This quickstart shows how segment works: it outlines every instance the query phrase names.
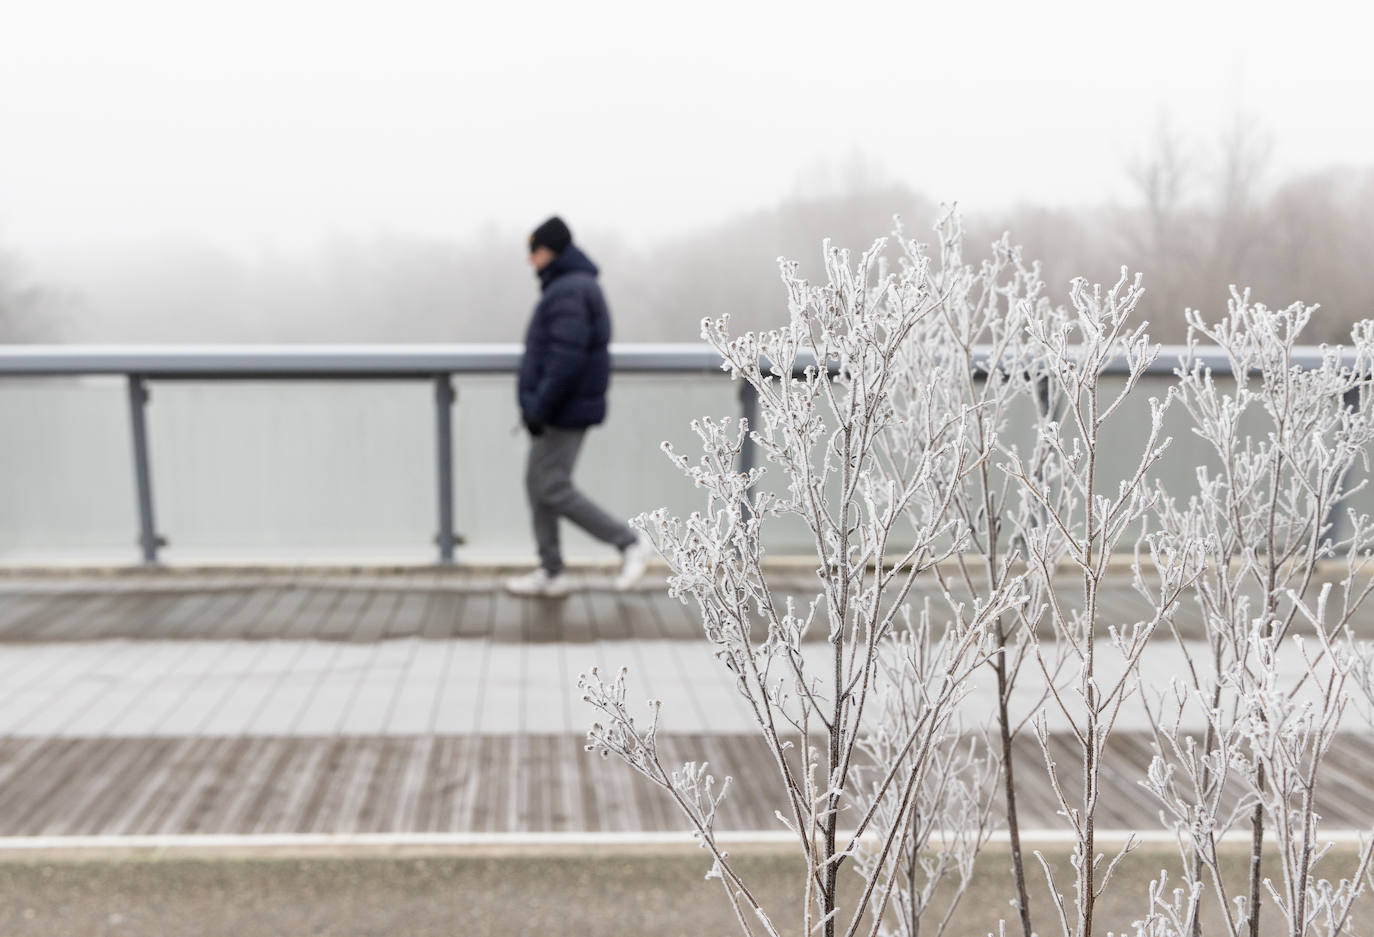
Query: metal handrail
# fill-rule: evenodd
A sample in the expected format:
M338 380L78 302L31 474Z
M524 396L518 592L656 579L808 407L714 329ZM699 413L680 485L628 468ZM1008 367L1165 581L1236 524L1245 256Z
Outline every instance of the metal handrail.
M165 540L156 531L146 415L149 381L207 380L432 380L435 391L439 562L453 563L455 543L452 479L452 376L512 373L518 370L523 348L515 344L339 345L0 345L0 378L112 375L127 379L142 557L145 563L155 564ZM706 344L612 344L611 367L619 373L668 374L721 372L722 356ZM1189 348L1181 345L1164 345L1146 373L1154 375L1171 375ZM1197 347L1190 350L1194 359L1216 373L1230 374L1230 361L1219 348ZM1303 368L1319 365L1327 351L1323 347L1296 348L1292 363ZM741 414L753 422L759 404L751 386L741 381L740 394ZM755 464L752 443L745 441L740 468L746 470ZM1128 362L1123 356L1110 362L1106 373L1125 374ZM793 373L799 373L812 359L797 360ZM1343 363L1354 364L1353 352L1342 352Z
M509 373L517 371L524 346L516 344L378 345L340 345L192 345L186 346L0 345L0 376L122 375L137 374L156 379L418 379L440 374L476 374ZM704 344L655 344L612 345L612 366L616 371L638 373L678 373L716 370L722 362L719 354Z
M523 346L509 344L241 345L0 345L0 377L138 374L155 379L417 379L439 374L476 374L509 373L518 369ZM713 348L701 343L612 344L612 368L624 373L690 373L719 369L721 357ZM1183 345L1163 345L1146 373L1157 375L1170 375L1190 348ZM1191 350L1193 358L1217 373L1230 373L1230 361L1219 348L1199 345ZM1325 349L1314 345L1296 348L1292 360L1298 367L1312 367L1322 362ZM1111 361L1107 373L1126 373L1124 356ZM1354 364L1353 352L1347 348L1342 355L1344 362Z

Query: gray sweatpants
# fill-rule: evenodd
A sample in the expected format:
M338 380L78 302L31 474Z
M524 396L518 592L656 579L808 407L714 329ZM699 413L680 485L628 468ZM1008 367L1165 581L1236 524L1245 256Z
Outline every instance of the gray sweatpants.
M636 541L636 534L627 524L610 516L573 486L572 473L586 430L546 427L541 436L532 437L525 477L526 488L541 565L550 574L560 573L563 568L559 532L559 519L565 517L598 539L622 550Z

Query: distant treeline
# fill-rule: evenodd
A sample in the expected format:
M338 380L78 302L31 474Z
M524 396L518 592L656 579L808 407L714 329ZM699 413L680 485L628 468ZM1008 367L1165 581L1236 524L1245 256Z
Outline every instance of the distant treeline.
M264 255L250 261L205 247L181 246L116 256L74 258L41 272L41 290L11 254L0 254L0 340L94 342L516 342L537 289L522 253L523 228L486 229L454 241L393 236L342 240L308 255ZM1243 130L1233 133L1209 160L1190 160L1177 140L1162 134L1154 151L1130 168L1136 195L1126 203L1079 209L1023 205L996 214L965 205L966 245L988 244L1007 230L1029 260L1040 260L1050 297L1062 302L1072 276L1114 282L1122 264L1145 275L1144 312L1156 341L1182 341L1185 306L1199 307L1215 317L1224 309L1231 284L1250 287L1256 299L1274 307L1300 300L1321 304L1310 340L1338 340L1351 322L1374 315L1374 168L1337 168L1268 184L1266 149ZM901 214L912 237L927 232L940 211L935 201L905 186L861 181L822 192L800 192L769 209L753 211L706 230L644 246L598 231L596 218L569 218L586 251L601 265L620 341L695 341L701 317L729 312L741 328L769 327L786 313L776 263L780 255L801 261L803 273L819 271L821 239L859 251L892 229L893 214Z

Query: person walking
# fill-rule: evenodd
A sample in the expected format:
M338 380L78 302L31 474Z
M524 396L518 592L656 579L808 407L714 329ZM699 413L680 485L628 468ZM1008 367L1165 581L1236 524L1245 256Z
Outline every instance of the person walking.
M525 481L540 565L528 574L506 580L506 590L519 595L560 596L572 591L560 549L559 521L565 517L596 538L621 550L621 568L614 585L627 590L644 574L652 547L623 521L613 518L574 487L571 475L588 428L602 423L606 415L606 394L609 384L611 323L607 304L597 281L598 267L573 243L569 227L556 215L538 226L529 237L529 259L541 283L541 295L527 328L518 384L518 399L522 422L531 437Z

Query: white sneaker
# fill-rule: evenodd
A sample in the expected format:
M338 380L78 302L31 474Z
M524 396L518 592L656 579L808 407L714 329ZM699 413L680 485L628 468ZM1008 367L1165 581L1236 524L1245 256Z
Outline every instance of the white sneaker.
M622 565L621 570L615 581L615 586L618 591L626 591L635 585L643 576L646 571L649 560L654 552L653 546L641 533L633 543L622 550Z
M525 575L506 579L504 585L507 591L516 595L538 597L564 597L573 591L569 577L561 573L550 575L544 568L540 567Z

